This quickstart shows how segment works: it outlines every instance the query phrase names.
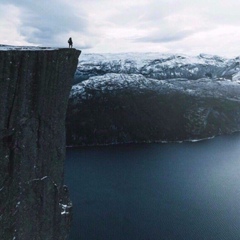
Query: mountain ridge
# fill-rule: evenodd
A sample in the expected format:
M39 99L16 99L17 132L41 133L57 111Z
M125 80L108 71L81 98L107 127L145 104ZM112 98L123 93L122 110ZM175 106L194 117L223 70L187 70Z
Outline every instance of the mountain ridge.
M75 76L75 84L92 76L96 76L103 75L107 73L123 73L130 74L132 73L141 74L146 77L160 80L174 78L185 78L194 80L199 78L206 77L212 78L221 77L231 79L240 71L239 64L239 57L233 58L226 58L215 55L204 54L200 54L197 56L191 56L183 54L171 54L149 53L124 53L120 54L83 54L83 56L79 62Z

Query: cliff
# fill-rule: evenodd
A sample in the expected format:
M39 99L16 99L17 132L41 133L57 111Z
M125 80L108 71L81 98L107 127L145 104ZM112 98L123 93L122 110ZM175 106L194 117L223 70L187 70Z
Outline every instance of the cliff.
M72 81L77 64L80 51L73 49L36 48L0 46L0 158L1 162L0 173L0 239L9 240L43 239L47 240L54 239L59 240L67 238L71 216L71 203L69 199L67 187L63 185L63 167L65 155L65 114Z

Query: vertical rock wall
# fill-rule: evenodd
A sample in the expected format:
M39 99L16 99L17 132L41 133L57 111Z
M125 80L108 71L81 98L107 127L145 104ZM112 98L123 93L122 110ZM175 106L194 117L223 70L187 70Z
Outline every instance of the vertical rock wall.
M65 154L65 116L68 98L74 73L76 68L80 51L73 49L51 49L39 48L33 49L29 48L23 49L14 48L6 50L0 48L0 240L36 240L40 239L44 240L53 239L59 240L67 238L71 219L71 203L69 199L67 187L63 186L63 169Z

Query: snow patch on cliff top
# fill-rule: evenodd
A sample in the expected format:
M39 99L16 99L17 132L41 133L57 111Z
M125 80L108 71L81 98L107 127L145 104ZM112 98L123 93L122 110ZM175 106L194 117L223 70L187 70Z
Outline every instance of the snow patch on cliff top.
M13 51L15 50L20 51L18 50L25 51L34 51L47 50L47 51L56 50L60 48L47 47L31 46L18 46L4 45L0 45L0 51Z

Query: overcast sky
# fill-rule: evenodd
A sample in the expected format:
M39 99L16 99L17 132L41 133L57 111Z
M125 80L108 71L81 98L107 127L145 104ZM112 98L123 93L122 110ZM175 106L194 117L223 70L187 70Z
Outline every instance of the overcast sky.
M201 53L217 54L222 56L233 57L240 55L240 0L40 0L1 0L0 5L0 44L19 45L32 45L62 47L67 46L67 40L71 36L75 47L81 49L85 52L101 53L104 52L147 52L180 53L195 55Z

